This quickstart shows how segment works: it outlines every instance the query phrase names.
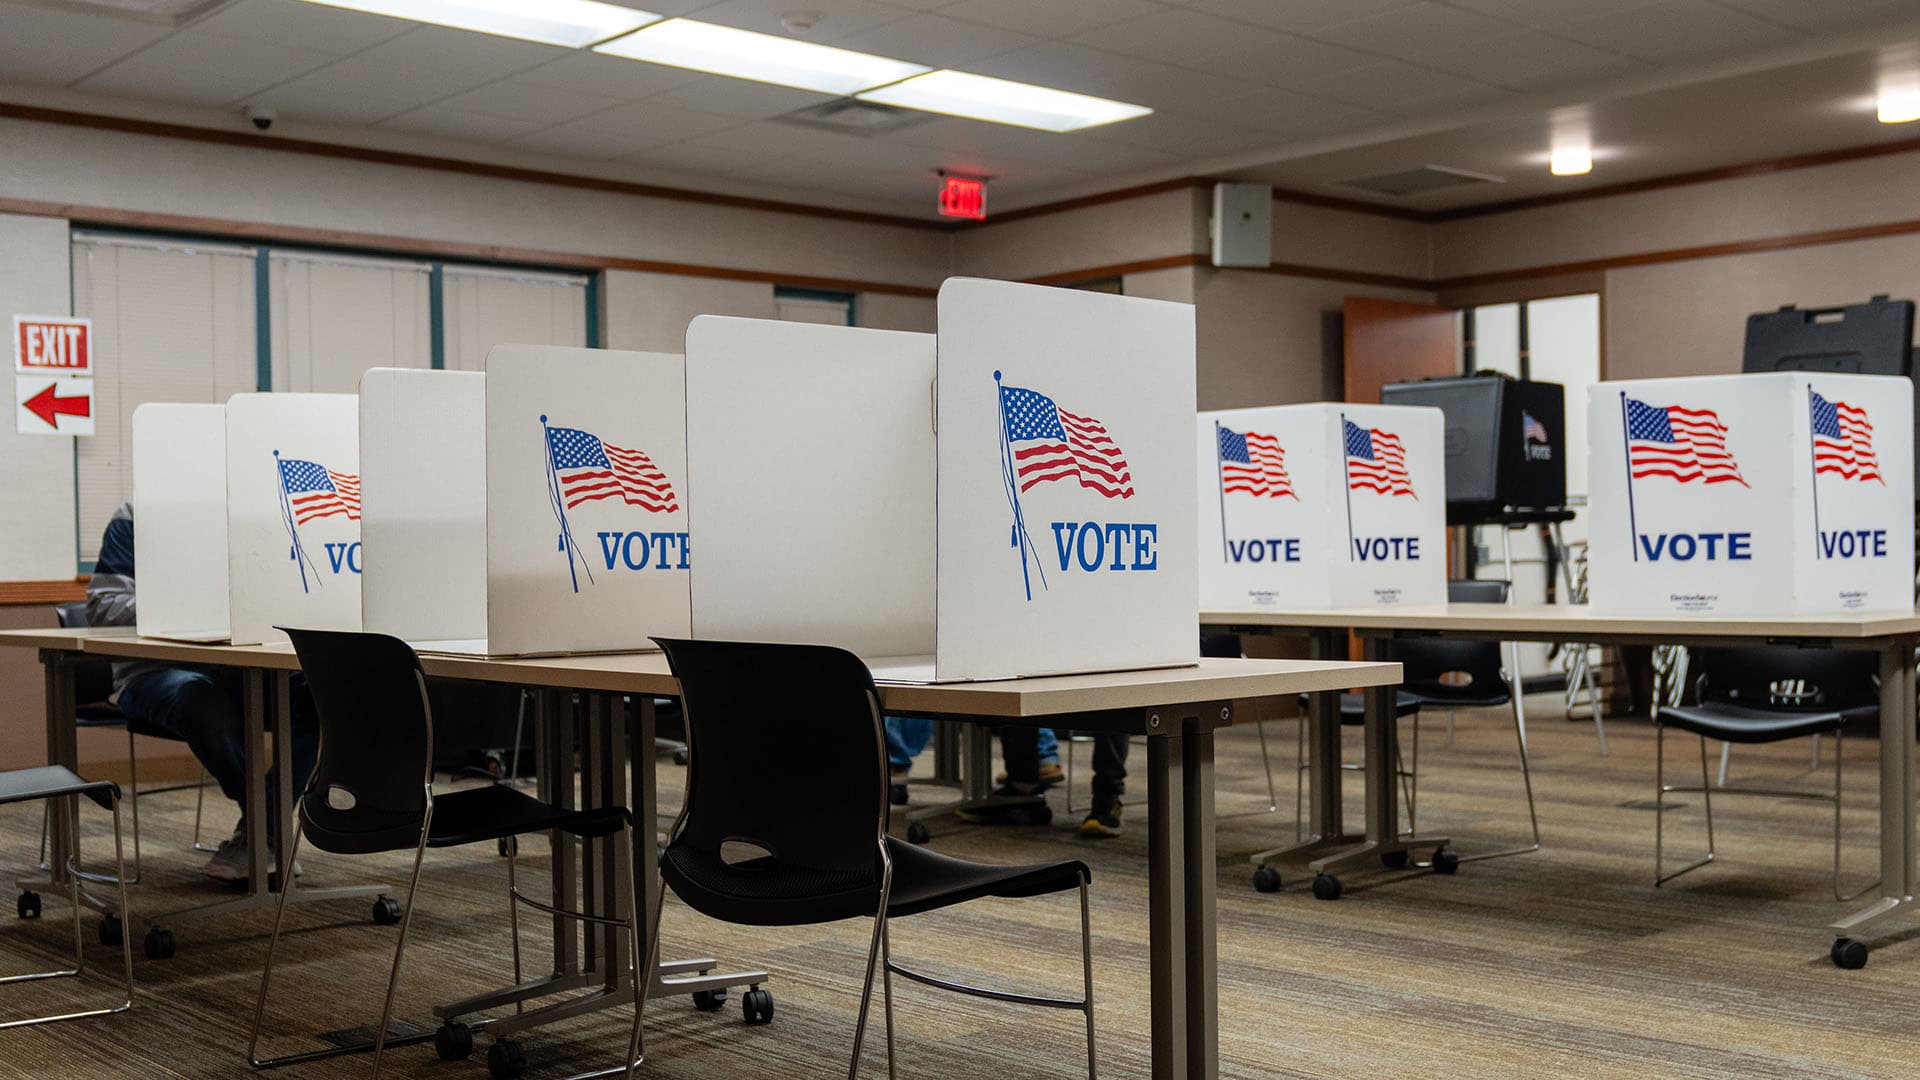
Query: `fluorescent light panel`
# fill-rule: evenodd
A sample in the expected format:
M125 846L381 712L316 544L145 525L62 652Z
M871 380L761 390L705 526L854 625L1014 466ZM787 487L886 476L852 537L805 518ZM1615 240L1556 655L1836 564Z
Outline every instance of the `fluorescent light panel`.
M1899 124L1920 120L1920 88L1883 91L1878 99L1877 112L1879 121L1884 124Z
M874 55L676 17L595 47L597 52L676 67L844 96L927 72L927 67Z
M1144 116L1154 112L1151 108L1055 89L950 70L938 70L857 95L860 99L906 108L1054 132L1067 132Z
M582 47L628 33L664 18L658 14L591 0L305 0L307 2L565 47Z
M1550 173L1557 176L1575 176L1590 173L1592 169L1592 153L1590 147L1582 146L1556 148L1551 151L1549 159Z

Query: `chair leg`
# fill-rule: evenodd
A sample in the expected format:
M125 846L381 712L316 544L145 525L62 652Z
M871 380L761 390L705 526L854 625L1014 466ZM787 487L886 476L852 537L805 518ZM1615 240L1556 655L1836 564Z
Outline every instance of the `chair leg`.
M196 793L195 821L192 848L197 851L212 853L219 850L218 844L207 844L202 841L202 822L204 809L206 788L211 780L210 774L203 767Z
M882 920L881 939L881 971L888 1070L889 1080L894 1080L896 1073L896 1053L891 988L890 934L885 920Z
M1095 1027L1094 1016L1093 973L1091 959L1091 939L1088 883L1083 879L1079 886L1082 932L1084 986L1083 995L1087 1032L1088 1080L1097 1080Z
M1701 783L1708 844L1707 860L1712 860L1715 848L1710 785L1708 781L1708 773L1706 740L1703 735L1699 740L1699 750L1702 778Z
M651 943L641 931L641 913L642 884L633 852L637 837L633 824L629 822L626 828L625 845L618 853L618 862L622 862L629 888L629 901L626 924L635 993L634 1016L626 1061L625 1078L631 1080L643 1058L641 1025L646 1001L653 980Z
M113 821L119 901L126 1003L122 1008L131 1008L134 996L134 984L132 950L132 926L129 896L129 884L122 840L120 801L117 797L112 801ZM76 829L74 835L76 864L78 860L78 834ZM79 904L75 903L76 919ZM138 849L136 844L136 860L138 856Z
M1419 770L1420 714L1416 710L1412 716L1412 763L1409 770L1407 803L1409 833L1417 833L1417 801Z
M1656 818L1656 862L1654 887L1658 888L1664 880L1663 872L1664 836L1664 795L1666 791L1664 780L1664 727L1656 720L1654 725L1656 733L1656 780L1654 806Z
M1304 818L1304 800L1308 771L1308 764L1305 760L1307 741L1307 726L1311 721L1311 716L1314 706L1310 701L1308 709L1300 713L1297 725L1295 786L1296 792L1296 844L1304 840L1305 823Z
M879 961L887 916L887 908L890 889L890 869L883 879L880 898L870 945L869 956L864 978L848 1076L850 1080L857 1080L860 1058L871 999L876 966Z
M429 801L421 827L421 836L409 882L396 944L395 954L381 1016L374 1038L371 1080L377 1080L385 1047L404 956L422 863L430 830L433 807ZM283 886L283 898L291 890ZM290 858L287 865L293 865Z
M1727 783L1730 764L1731 742L1723 742L1720 757L1717 782L1719 786L1724 788Z
M278 939L282 929L287 901L292 889L282 888L275 910L275 916L264 963L260 988L258 992L248 1051L249 1062L256 1068L266 1067L268 1063L260 1058L257 1052L270 985L271 972ZM303 834L302 826L296 813L288 866L297 858ZM130 938L130 928L126 934Z
M139 810L139 792L136 743L134 735L129 725L126 729L127 735L129 771L129 783L126 795L130 808L133 845L133 881L138 882L142 874L142 852Z
M660 926L667 886L662 882L656 892L644 949L636 947L636 1000L633 1024L629 1045L627 1079L631 1080L634 1068L644 1057L642 1028L644 1008L656 977L660 945ZM636 862L634 872L634 893L638 897L641 884ZM638 923L636 914L629 920L637 927Z
M1255 720L1254 725L1259 744L1269 799L1268 813L1277 812L1278 804L1273 772L1265 730L1265 721Z
M509 891L510 932L513 958L513 985L518 986L522 984L522 951L518 910L519 906L517 884L517 850L519 837L515 836L507 839L507 872ZM516 1015L524 1013L524 1001L516 999L515 1009Z

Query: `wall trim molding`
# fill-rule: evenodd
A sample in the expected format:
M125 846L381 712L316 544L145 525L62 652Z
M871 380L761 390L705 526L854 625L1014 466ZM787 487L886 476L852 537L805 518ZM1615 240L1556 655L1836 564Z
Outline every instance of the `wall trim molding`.
M0 606L37 606L79 601L85 600L86 576L69 579L40 581L0 582Z
M936 288L767 270L726 267L399 236L67 204L0 197L0 213L63 218L80 227L105 226L181 233L239 241L270 242L341 248L360 248L401 255L584 270L625 270L757 282L848 292L867 292L927 298L937 296Z

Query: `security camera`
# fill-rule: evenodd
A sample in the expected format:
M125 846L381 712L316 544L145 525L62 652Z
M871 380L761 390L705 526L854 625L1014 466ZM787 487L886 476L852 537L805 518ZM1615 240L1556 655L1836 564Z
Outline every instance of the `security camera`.
M246 105L242 111L243 116L250 121L255 128L261 131L266 131L271 128L277 117L275 110L270 106L262 105Z

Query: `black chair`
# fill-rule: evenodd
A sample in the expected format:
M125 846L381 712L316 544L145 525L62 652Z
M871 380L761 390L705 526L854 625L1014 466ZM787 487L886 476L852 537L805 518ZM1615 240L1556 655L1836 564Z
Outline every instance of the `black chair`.
M262 1061L257 1052L276 947L290 890L282 890L263 970L248 1055L257 1069L373 1050L373 1076L380 1072L424 851L556 830L581 838L602 838L626 831L624 842L615 845L616 875L632 883L632 814L624 806L573 810L548 804L507 785L494 784L436 795L432 787L432 719L424 672L414 651L399 639L377 634L287 629L312 693L320 731L319 755L313 774L300 798L292 843L285 857L290 865L304 840L331 854L366 854L413 849L415 857L403 909L384 896L376 902L376 922L399 922L399 933L380 1022L371 1041ZM638 905L629 901L624 916L601 916L559 908L523 895L516 886L517 845L508 844L508 890L516 984L520 976L518 904L551 914L626 930L632 969L640 975ZM517 1041L496 1037L488 1054L494 1076L517 1076L526 1063ZM434 1038L443 1059L463 1058L472 1051L471 1028L449 1021ZM637 1007L624 1071L631 1077L640 1033Z
M875 919L848 1077L857 1075L877 962L882 970L890 1076L894 1065L890 974L895 973L933 987L1019 1004L1083 1011L1087 1021L1089 1075L1095 1060L1087 866L1077 860L1026 866L996 866L963 861L888 837L888 773L878 696L867 667L849 652L822 646L658 639L680 686L690 752L686 800L660 860L662 883L699 913L728 922L762 926L808 925L869 916ZM1079 1000L1031 996L962 985L902 967L890 958L889 921L985 897L1024 898L1077 889L1080 896L1084 991Z
M1850 900L1865 891L1842 895L1840 884L1844 728L1847 722L1878 717L1877 657L1869 652L1755 646L1693 649L1688 663L1696 674L1698 705L1662 705L1656 709L1656 887L1714 861L1712 801L1715 794L1739 794L1830 801L1834 808L1832 889L1835 900ZM1836 738L1832 794L1792 789L1714 786L1709 782L1706 743L1709 737L1729 743L1761 744L1831 733ZM1677 792L1702 794L1707 834L1707 856L1670 874L1664 872L1664 795ZM1698 788L1664 783L1664 733L1669 726L1699 735L1702 780Z
M74 796L83 796L113 814L116 873L111 877L81 870L77 811L69 821L70 849L64 856L73 915L74 964L72 968L0 977L0 985L81 976L84 970L81 924L83 881L118 885L120 925L131 924L124 856L121 840L120 788L109 781L87 781L63 766L49 766L0 772L0 805L42 800L50 812L68 813L67 803L78 804ZM119 1013L131 1008L134 993L131 936L122 932L119 943L123 955L125 1000L116 1006L24 1019L0 1022L0 1030ZM41 897L31 891L22 893L18 910L22 918L39 918ZM55 801L63 803L56 812Z

